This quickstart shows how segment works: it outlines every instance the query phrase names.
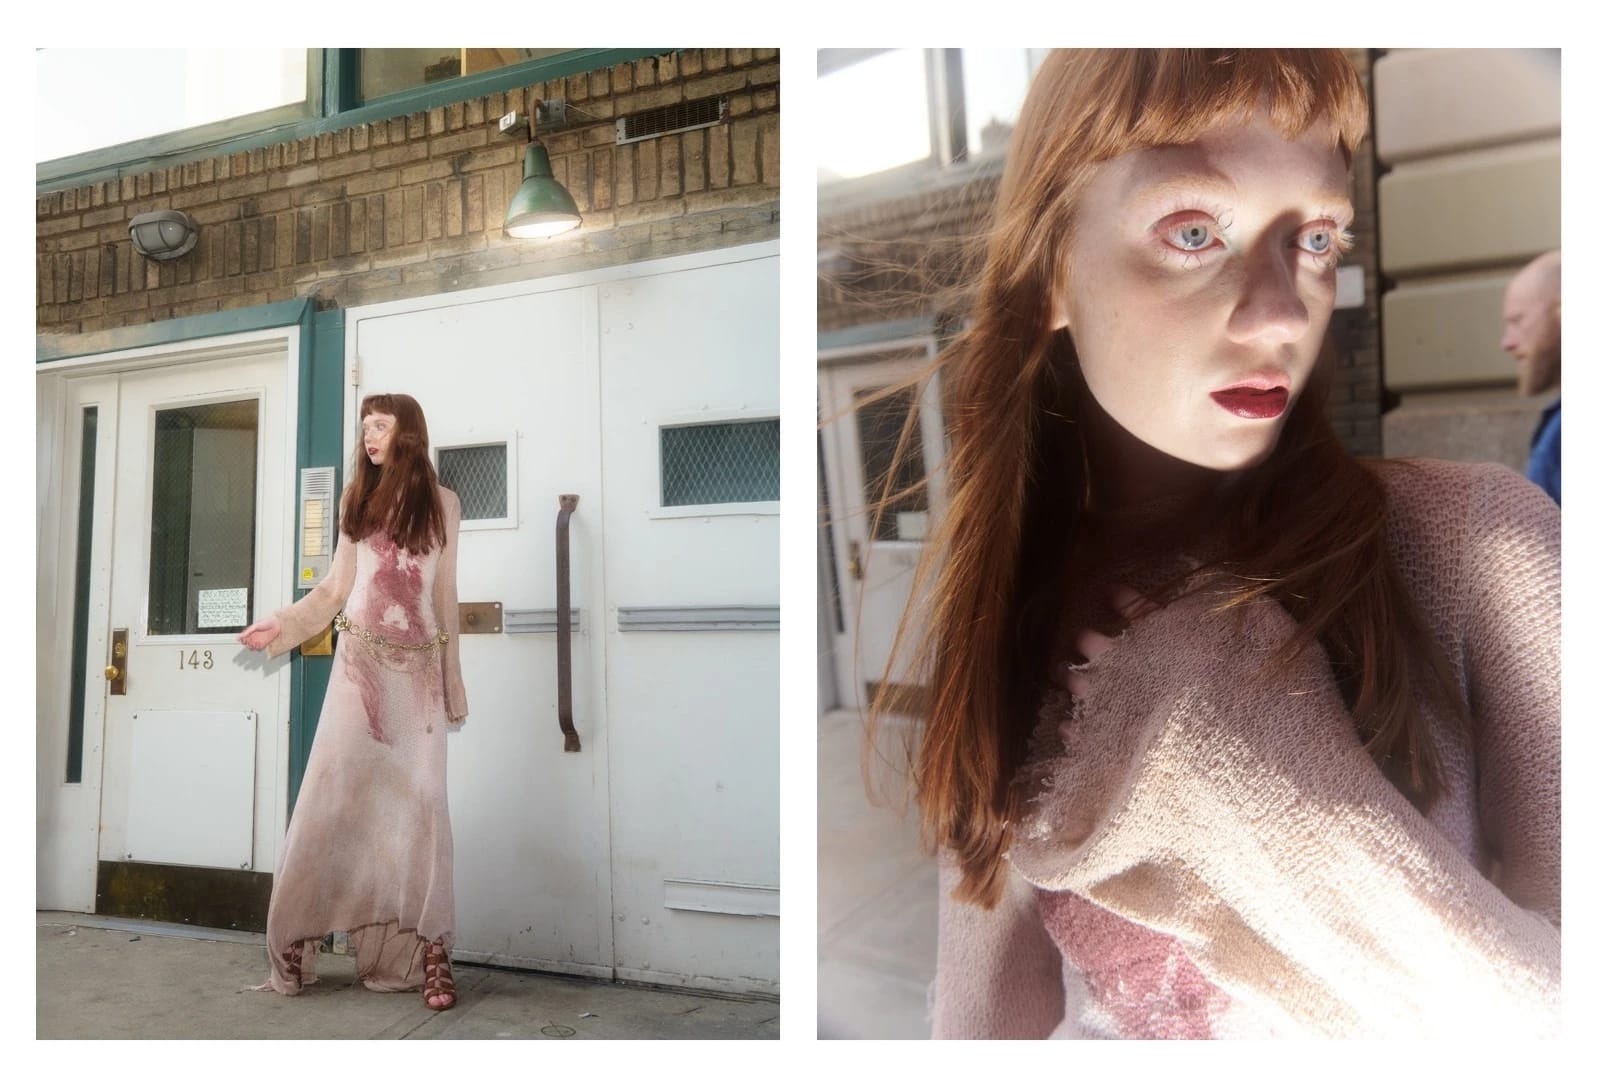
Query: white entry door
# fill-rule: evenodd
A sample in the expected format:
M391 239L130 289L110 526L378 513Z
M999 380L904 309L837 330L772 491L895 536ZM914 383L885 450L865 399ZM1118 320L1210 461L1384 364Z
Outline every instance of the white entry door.
M47 576L59 615L43 649L41 684L40 906L93 911L98 863L129 862L271 872L283 826L289 677L246 653L234 638L253 618L287 603L294 461L287 352L281 343L231 359L173 363L117 374L60 379L62 406L55 414L68 449L61 489L42 494L63 535L75 533L87 514L85 561L73 558L61 542ZM88 602L76 610L69 597L85 587ZM93 498L82 497L79 484L93 480ZM90 469L81 456L92 445Z
M605 609L598 378L597 296L591 287L488 299L397 303L349 312L346 342L359 384L349 395L346 455L353 451L359 400L370 393L401 392L415 396L424 411L437 466L464 502L458 574L461 603L500 603L503 631L461 633L461 657L470 718L449 744L449 783L456 870L457 952L464 958L508 966L610 977L613 964L604 662L606 634L595 627ZM570 652L573 712L582 750L567 753L557 717L556 524L563 494L580 498L569 524L571 602L579 617Z
M910 596L912 579L930 523L930 511L943 502L945 437L937 383L919 393L919 386L879 395L925 370L933 355L933 341L921 340L840 355L825 355L819 370L825 470L843 629L837 636L834 659L841 705L863 711L884 687L916 688L917 682L905 667L889 668L892 644ZM892 487L886 485L907 418L916 407L918 420ZM905 497L877 517L876 506L885 496L906 490L927 477L925 491ZM904 642L897 661L904 662L913 646Z

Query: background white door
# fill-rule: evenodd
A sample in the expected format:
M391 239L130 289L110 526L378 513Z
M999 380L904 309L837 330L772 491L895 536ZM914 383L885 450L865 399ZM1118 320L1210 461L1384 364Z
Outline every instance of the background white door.
M234 640L255 617L286 604L293 462L285 402L285 356L279 355L125 374L121 382L111 599L111 630L129 629L125 695L107 695L101 859L272 871L285 798L277 762L286 743L289 676L279 662L268 667Z
M48 795L55 809L41 814L40 906L92 910L98 860L271 871L286 811L282 768L287 743L288 679L281 666L246 656L234 637L254 616L286 604L294 454L286 352L280 344L238 358L167 365L113 375L62 379L64 440L81 448L87 406L95 408L96 456L89 612L81 625L60 600L73 590L71 558L62 558L54 573L62 625L50 651L70 654L72 631L85 631L81 779ZM53 771L66 747L65 699L73 677L55 675L41 682L41 724L51 732L42 757ZM71 488L58 499L60 517L77 525L79 456L70 451ZM122 693L113 693L105 668L120 663ZM84 840L83 826L93 816L98 840Z
M841 706L865 711L881 683L915 686L918 682L905 667L889 668L891 646L909 598L912 579L930 521L930 512L942 503L945 438L937 382L918 395L920 385L877 398L881 391L904 383L927 366L933 354L933 341L918 341L842 356L823 356L827 362L819 368L824 454L843 627L834 656ZM885 484L908 412L918 407L918 424L892 491ZM873 526L876 504L886 493L904 489L928 477L926 492L899 502ZM904 662L913 646L904 643L899 660Z

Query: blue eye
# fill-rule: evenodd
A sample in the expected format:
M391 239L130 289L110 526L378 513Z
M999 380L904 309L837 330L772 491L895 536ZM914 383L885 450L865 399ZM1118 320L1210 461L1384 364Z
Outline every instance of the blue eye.
M1211 232L1208 226L1199 222L1186 222L1170 230L1169 234L1178 248L1187 251L1197 251L1205 249L1211 242Z
M1331 231L1323 229L1304 234L1302 238L1302 245L1305 249L1314 254L1325 254L1333 247L1333 236Z
M1187 254L1201 254L1224 247L1220 233L1222 229L1211 214L1193 210L1170 215L1160 221L1152 228L1152 232L1165 247Z
M1295 244L1298 248L1319 258L1339 258L1351 248L1352 238L1348 232L1340 228L1337 222L1324 220L1308 227L1297 235Z

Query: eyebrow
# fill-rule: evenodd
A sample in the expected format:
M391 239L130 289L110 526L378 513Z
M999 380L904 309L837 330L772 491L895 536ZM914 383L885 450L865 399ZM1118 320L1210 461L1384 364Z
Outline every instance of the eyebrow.
M1140 206L1155 202L1171 200L1198 193L1220 199L1237 199L1238 187L1222 173L1204 169L1196 169L1142 183L1135 183L1130 193L1130 201ZM1312 195L1313 203L1327 210L1348 217L1354 218L1354 207L1346 191L1328 188Z
M1131 199L1140 202L1156 201L1189 194L1198 193L1227 198L1237 198L1237 186L1220 173L1208 171L1193 171L1142 182L1135 182L1131 192Z

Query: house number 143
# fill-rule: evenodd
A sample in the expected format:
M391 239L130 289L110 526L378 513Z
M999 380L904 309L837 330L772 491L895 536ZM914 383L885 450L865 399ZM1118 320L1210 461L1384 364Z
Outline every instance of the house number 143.
M179 669L213 669L213 652L209 650L193 650L186 652L180 650L179 657Z

